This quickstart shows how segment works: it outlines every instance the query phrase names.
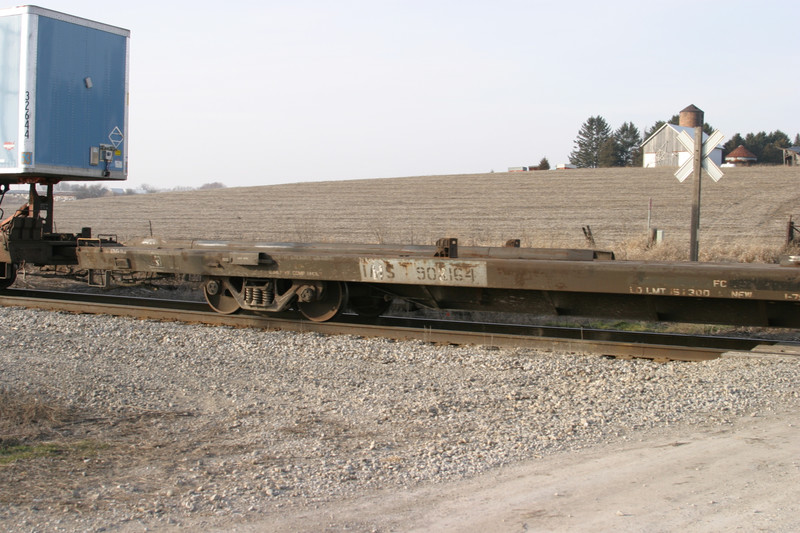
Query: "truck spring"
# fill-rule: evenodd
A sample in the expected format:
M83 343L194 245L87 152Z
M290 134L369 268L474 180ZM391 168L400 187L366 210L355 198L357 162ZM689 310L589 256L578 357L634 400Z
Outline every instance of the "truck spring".
M257 287L249 286L245 287L244 294L245 303L252 306L260 306L264 307L272 304L274 300L274 290L271 284L268 284L264 287Z
M252 306L257 306L262 305L262 297L263 289L256 287L249 286L245 287L244 294L245 303Z
M262 294L262 301L263 305L270 305L273 303L275 294L273 282L266 283L266 285Z

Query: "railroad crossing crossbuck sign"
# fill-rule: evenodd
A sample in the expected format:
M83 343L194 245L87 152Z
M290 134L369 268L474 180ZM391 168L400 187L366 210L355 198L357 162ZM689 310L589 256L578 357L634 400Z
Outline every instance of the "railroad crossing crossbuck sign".
M702 153L701 166L716 183L723 175L722 171L710 157L714 149L725 136L718 130L710 135L702 145ZM694 161L694 157L690 157L674 174L681 183L693 172ZM690 154L694 154L695 150L694 139L685 131L681 131L677 137L678 140Z

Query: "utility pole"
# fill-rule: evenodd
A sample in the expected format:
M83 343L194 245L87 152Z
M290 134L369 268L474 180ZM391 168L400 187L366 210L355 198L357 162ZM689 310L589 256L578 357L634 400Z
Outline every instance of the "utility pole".
M698 261L699 255L699 238L698 240L700 221L701 182L702 152L702 140L703 130L702 125L704 113L700 110L700 125L695 127L694 140L694 152L693 156L694 160L694 190L691 217L690 256L690 261Z
M721 132L716 131L703 143L704 112L692 104L680 112L679 124L682 128L694 128L694 140L689 135L685 129L678 134L677 141L693 156L684 162L675 174L679 181L683 182L689 175L694 175L694 192L691 216L690 261L698 261L699 255L699 239L701 192L701 172L703 167L714 181L718 181L723 175L722 171L711 159L711 155L717 145L724 137Z

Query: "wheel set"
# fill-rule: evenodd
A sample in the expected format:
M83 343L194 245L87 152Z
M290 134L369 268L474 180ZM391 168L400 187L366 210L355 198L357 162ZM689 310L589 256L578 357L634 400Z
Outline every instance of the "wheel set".
M205 298L210 307L221 314L231 314L243 309L258 312L280 312L294 308L310 321L320 322L329 320L347 308L349 300L347 284L339 281L255 280L236 277L212 277L205 280L203 287Z

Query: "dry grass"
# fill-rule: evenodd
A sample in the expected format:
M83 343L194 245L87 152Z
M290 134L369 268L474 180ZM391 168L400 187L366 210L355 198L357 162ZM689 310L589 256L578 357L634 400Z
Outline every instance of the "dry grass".
M71 410L45 401L35 396L11 391L6 389L0 389L0 451L25 443L37 441L55 436L59 427L73 420L74 414Z
M636 169L605 169L419 177L294 184L84 200L57 206L56 220L60 231L77 232L83 226L91 226L95 233L116 233L122 241L148 234L151 221L156 235L169 239L201 238L234 240L402 243L429 244L444 236L459 238L462 245L499 245L511 238L520 238L524 247L586 247L582 226L591 226L598 248L614 250L620 259L687 259L693 185L675 180L672 169ZM782 249L789 215L800 214L800 169L779 167L727 168L725 176L718 184L704 177L700 240L702 260L745 261L773 261ZM665 231L665 243L650 248L647 238L648 204L653 199L651 226Z

